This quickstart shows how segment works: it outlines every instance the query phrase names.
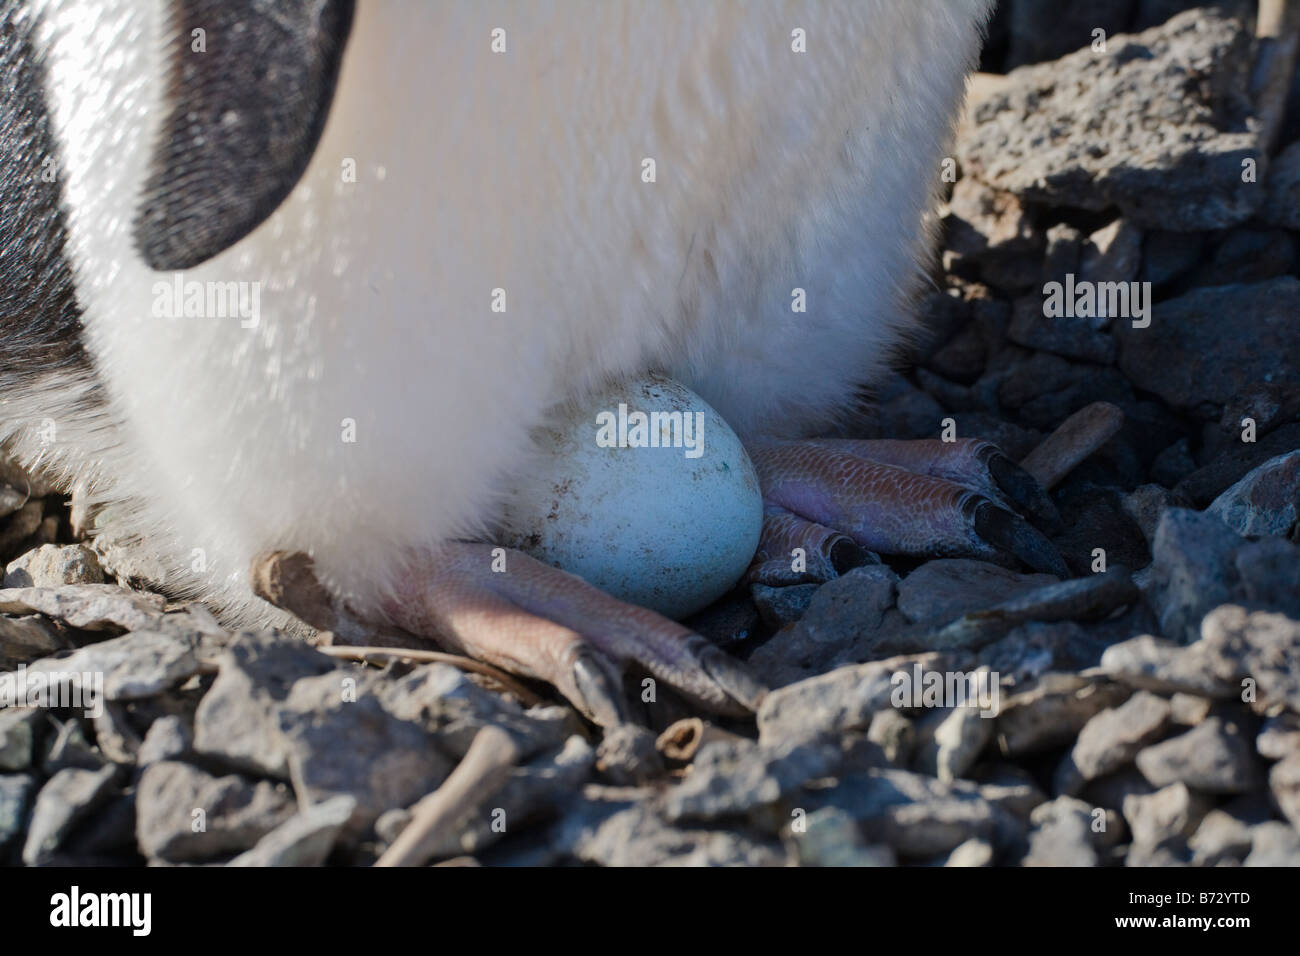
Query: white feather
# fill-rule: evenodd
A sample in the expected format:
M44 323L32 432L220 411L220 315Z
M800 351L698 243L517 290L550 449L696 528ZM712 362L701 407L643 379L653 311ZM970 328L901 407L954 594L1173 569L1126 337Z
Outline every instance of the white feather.
M362 606L371 606L408 552L490 527L504 479L528 463L530 431L553 405L610 377L662 366L708 399L742 435L809 433L826 425L886 364L913 324L905 305L928 245L922 223L939 184L940 162L991 0L860 0L754 3L665 0L657 3L360 1L329 120L306 174L278 211L248 237L184 276L186 280L260 282L260 324L248 329L236 318L163 318L152 315L156 275L131 250L130 225L162 117L164 4L150 0L98 0L45 7L43 37L77 284L90 351L111 398L108 434L73 422L61 460L72 471L95 463L99 496L136 502L124 519L191 589L238 613L264 614L245 583L251 556L269 548L308 549L327 578ZM9 426L69 394L62 381L5 417ZM491 30L504 28L509 52L492 53ZM793 289L805 289L807 312L791 312ZM806 30L807 53L791 50L794 29ZM495 288L505 289L507 312L490 310ZM643 159L656 161L656 182L642 182ZM344 419L355 420L355 442L344 442ZM341 174L355 160L356 183Z

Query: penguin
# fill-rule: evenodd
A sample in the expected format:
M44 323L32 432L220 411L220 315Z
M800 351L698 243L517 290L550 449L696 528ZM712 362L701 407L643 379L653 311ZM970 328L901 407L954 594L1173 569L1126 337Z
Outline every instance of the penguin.
M1041 491L987 442L834 442L822 438L920 330L910 302L924 276L942 162L993 0L657 0L641 3L485 0L0 0L0 224L0 442L27 465L81 490L98 511L96 533L134 547L165 571L167 592L208 602L232 622L288 622L251 587L251 562L268 551L308 554L324 589L358 616L551 684L589 718L608 726L629 718L620 675L636 665L702 707L728 714L753 711L766 690L742 664L675 621L617 600L571 575L512 552L510 574L489 570L503 490L529 461L534 431L556 405L621 378L658 369L704 398L747 444L763 485L765 555L802 541L842 566L858 548L918 554L1009 553L1059 573L1059 557L1020 512L1044 506ZM816 305L792 315L792 288Z

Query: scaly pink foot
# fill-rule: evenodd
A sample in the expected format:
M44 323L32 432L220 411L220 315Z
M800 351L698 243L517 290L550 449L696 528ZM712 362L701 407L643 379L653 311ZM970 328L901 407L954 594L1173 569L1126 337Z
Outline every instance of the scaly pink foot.
M877 441L820 439L811 441L761 442L747 446L762 485L766 509L763 536L753 573L757 579L782 578L793 547L804 547L812 577L828 577L865 560L851 545L882 553L918 556L972 556L988 559L1008 552L1036 570L1067 576L1069 571L1057 551L1044 536L1008 506L1008 499L1048 528L1060 521L1050 500L1034 481L987 441Z
M399 582L385 611L394 625L512 673L545 681L559 689L581 712L600 725L611 726L625 721L628 711L621 678L624 667L635 664L707 710L740 715L756 709L766 689L741 664L688 629L652 611L617 600L579 578L510 549L504 553L504 571L494 557L494 545L478 543L454 543L413 563Z

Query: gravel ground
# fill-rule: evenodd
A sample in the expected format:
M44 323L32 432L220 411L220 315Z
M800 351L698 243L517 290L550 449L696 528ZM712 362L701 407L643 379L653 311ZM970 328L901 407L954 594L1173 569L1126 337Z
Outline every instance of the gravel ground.
M919 303L934 334L910 367L877 390L875 411L844 429L852 437L933 437L949 418L960 436L993 439L1048 486L1064 520L1055 540L1077 577L1068 581L968 559L872 562L833 580L741 588L690 622L704 635L744 658L774 687L754 721L713 722L665 701L646 714L650 727L599 733L553 696L505 693L490 679L441 662L364 665L270 633L228 632L200 606L168 603L79 539L79 507L10 465L0 464L0 671L71 689L102 674L102 709L0 709L0 860L30 864L364 865L385 858L488 864L1019 865L1300 865L1300 120L1278 102L1293 80L1268 73L1278 53L1226 4L1178 14L1187 3L1128 0L1092 4L1086 28L1024 0L1003 5L984 69L1020 68L978 84L959 133L933 291ZM1089 303L1065 291L1122 282L1131 299ZM1068 52L1095 23L1112 23L1104 51ZM1055 281L1072 307L1047 316L1045 284ZM953 701L961 675L972 700Z

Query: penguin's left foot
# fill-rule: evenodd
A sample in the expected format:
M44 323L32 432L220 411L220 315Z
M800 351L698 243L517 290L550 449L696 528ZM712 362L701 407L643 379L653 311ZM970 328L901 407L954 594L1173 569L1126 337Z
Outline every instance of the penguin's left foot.
M669 685L692 702L712 712L741 716L755 711L767 689L742 664L690 630L648 609L624 603L577 577L515 551L484 543L452 542L438 552L422 555L399 580L385 610L393 625L508 672L551 683L587 717L603 727L628 722L630 710L624 695L623 671L632 666Z
M994 444L979 440L819 440L751 443L747 446L762 487L765 504L763 535L750 577L781 584L790 572L792 552L799 547L812 576L831 577L867 560L864 551L924 557L965 556L987 559L1011 555L1035 570L1068 578L1069 570L1056 548L1030 521L1049 532L1059 529L1060 518L1049 497L1029 474L1013 463Z

